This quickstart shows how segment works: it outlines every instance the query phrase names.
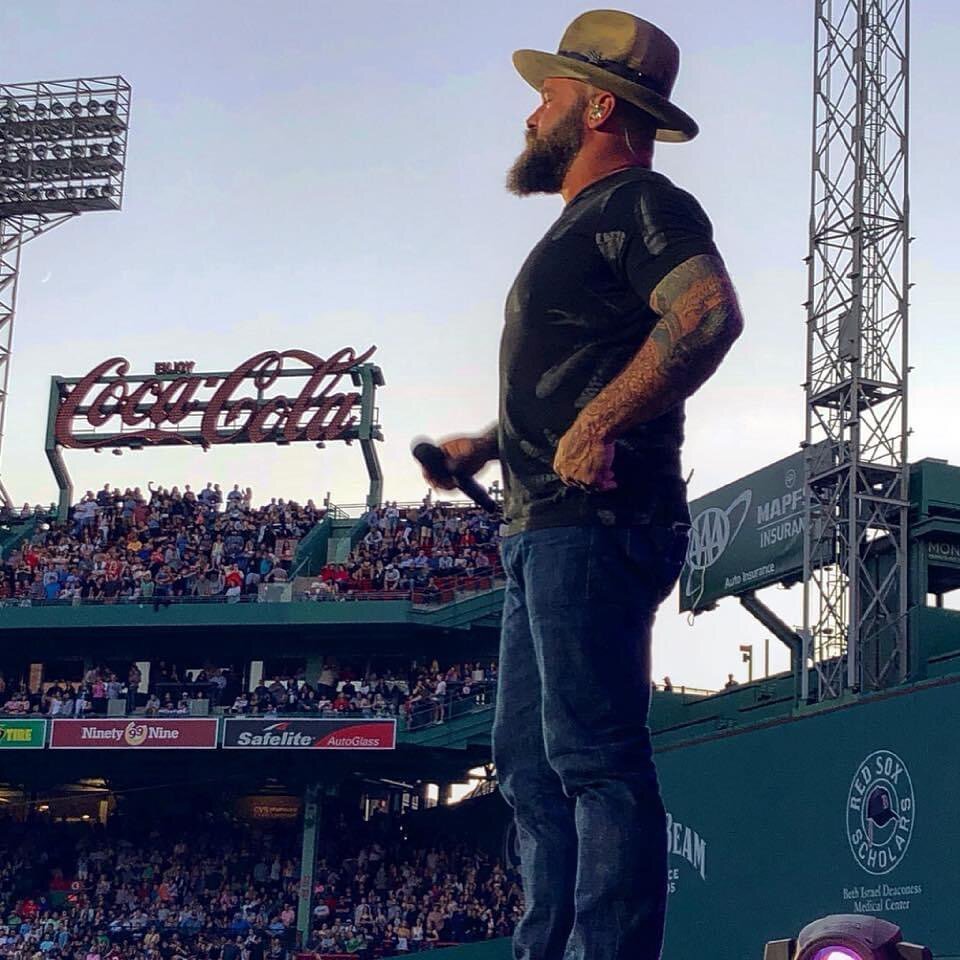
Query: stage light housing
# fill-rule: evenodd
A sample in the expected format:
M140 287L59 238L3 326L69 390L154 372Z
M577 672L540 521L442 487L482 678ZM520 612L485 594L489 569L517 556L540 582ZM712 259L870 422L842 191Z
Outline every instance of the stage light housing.
M878 917L845 914L825 917L806 925L796 938L767 942L764 952L764 960L933 960L931 951L927 947L903 941L901 929L895 924Z
M0 85L0 218L73 214L91 210L120 209L122 200L131 88L121 76Z

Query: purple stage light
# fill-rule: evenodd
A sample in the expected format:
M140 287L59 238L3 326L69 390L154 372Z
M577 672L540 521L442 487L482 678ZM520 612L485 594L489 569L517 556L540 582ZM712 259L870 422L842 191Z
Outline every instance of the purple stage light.
M844 946L829 945L818 950L818 951L810 960L864 960L863 955L855 950Z
M929 947L903 941L900 927L882 918L856 914L829 915L806 925L795 938L770 941L765 945L764 960L934 960Z

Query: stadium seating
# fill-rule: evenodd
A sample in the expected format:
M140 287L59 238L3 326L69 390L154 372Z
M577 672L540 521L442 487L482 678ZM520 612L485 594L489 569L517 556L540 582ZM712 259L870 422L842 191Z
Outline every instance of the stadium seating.
M197 495L189 488L150 488L148 497L138 488L122 491L106 486L95 495L89 491L73 509L68 520L41 524L39 530L20 547L6 553L0 566L0 596L21 600L70 603L131 601L166 603L173 599L189 597L231 599L257 592L260 583L286 580L297 543L325 514L310 501L304 506L276 499L258 509L251 506L250 493L235 486L224 499L218 485L210 484Z
M34 512L8 520L24 534L4 550L0 571L0 603L23 605L136 603L160 609L174 603L206 601L404 599L427 605L450 601L461 591L490 589L499 571L499 526L481 510L429 502L413 507L389 503L366 512L359 526L360 534L342 563L330 562L311 577L294 564L298 543L324 519L327 511L308 500L305 506L279 499L254 509L251 492L236 486L224 497L219 485L209 484L199 494L186 487L118 490L107 485L96 494L88 491L63 521Z
M411 597L416 602L425 604L447 602L459 591L490 589L499 572L499 526L485 512L476 508L436 504L426 499L420 506L412 507L389 502L364 514L364 531L343 563L327 563L317 576L297 585L296 594L309 599L390 599Z
M34 715L65 718L104 715L183 716L216 712L238 716L312 715L317 716L399 717L405 730L442 722L454 714L493 702L497 679L497 663L485 666L479 662L458 663L442 666L435 659L429 667L412 665L400 676L359 676L346 669L342 677L330 667L309 682L302 676L276 676L263 679L252 691L243 690L239 680L224 668L210 667L189 674L162 660L151 666L146 692L138 692L143 680L138 665L131 662L123 678L105 665L90 667L81 680L48 679L37 692L28 692L25 677L7 678L0 675L0 715L15 716ZM196 700L205 702L202 711L190 711Z
M187 816L112 816L107 823L55 822L51 813L0 820L0 957L22 960L36 955L54 960L197 958L208 960L283 960L294 955L300 865L298 824L248 822L220 809ZM313 956L383 957L509 935L523 911L520 881L517 872L461 838L456 843L442 836L429 847L419 847L404 837L401 818L380 815L364 822L347 810L330 817L319 843L311 940L302 947Z

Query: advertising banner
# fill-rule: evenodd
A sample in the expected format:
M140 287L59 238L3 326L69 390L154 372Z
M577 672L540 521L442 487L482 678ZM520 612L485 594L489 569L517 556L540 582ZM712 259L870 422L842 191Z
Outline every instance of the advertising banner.
M105 445L148 447L189 444L204 446L243 443L349 440L356 436L354 411L363 400L359 391L335 392L338 384L371 358L377 347L373 346L360 354L352 347L343 348L325 358L301 349L259 352L229 372L199 372L192 361L159 363L151 374L131 374L129 361L119 355L105 360L78 379L53 378L58 384L55 409L50 410L56 444L66 448L95 449Z
M927 540L925 545L928 563L936 565L956 568L960 566L960 543L950 540L941 533L938 540Z
M687 556L679 581L680 610L697 612L709 608L721 597L733 596L776 583L796 581L802 578L804 541L804 452L798 452L708 494L690 503L691 527ZM811 448L813 456L820 456L815 447Z
M255 820L278 820L289 821L298 819L301 811L302 802L299 797L283 795L251 795L239 799L235 805L236 814L244 819Z
M795 936L805 923L834 913L879 917L903 926L905 940L930 946L935 957L960 957L960 920L956 799L960 793L960 766L953 761L960 732L960 685L955 677L896 693L859 699L845 706L734 733L725 730L697 742L658 750L657 767L668 813L669 906L664 960L689 960L722 929L723 960L762 958L766 941Z
M214 718L97 718L82 719L53 719L50 747L66 749L133 749L211 749L217 746L218 719Z
M315 718L291 719L248 719L238 718L224 720L223 748L294 749L312 748L317 749L390 750L396 748L396 719Z
M0 749L42 749L45 743L46 729L46 719L9 719L0 719Z

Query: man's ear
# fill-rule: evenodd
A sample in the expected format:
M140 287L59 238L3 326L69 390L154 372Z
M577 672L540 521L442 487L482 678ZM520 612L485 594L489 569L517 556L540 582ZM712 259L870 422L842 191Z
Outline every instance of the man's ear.
M616 98L607 91L596 91L590 99L587 120L590 127L596 129L603 125L613 113L616 103Z

